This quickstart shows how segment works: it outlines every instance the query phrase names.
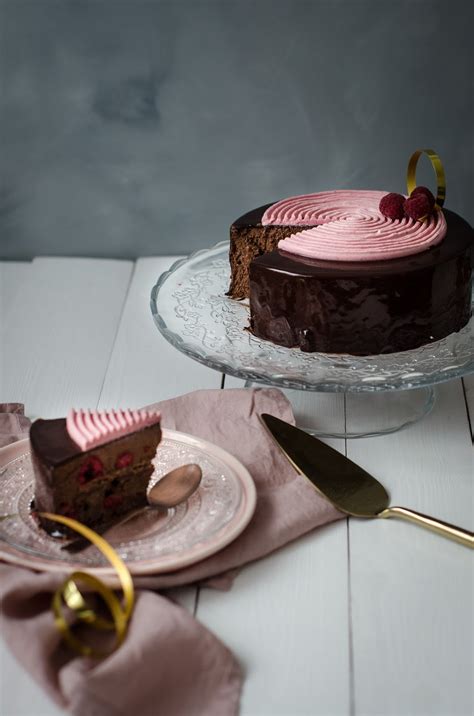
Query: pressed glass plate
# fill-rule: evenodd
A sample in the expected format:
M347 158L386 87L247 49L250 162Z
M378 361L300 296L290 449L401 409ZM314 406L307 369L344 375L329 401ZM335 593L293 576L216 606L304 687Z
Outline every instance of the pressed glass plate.
M151 310L158 329L171 344L188 356L216 370L242 378L249 382L263 383L281 387L326 392L355 392L398 391L430 386L459 377L474 371L474 318L460 331L434 343L410 351L362 357L349 355L316 353L304 353L298 348L285 348L254 337L248 330L248 306L225 296L230 281L229 244L225 241L177 262L159 278L151 293Z
M238 460L222 449L206 441L178 432L165 429L154 462L155 471L150 480L149 489L165 474L174 468L187 463L199 463L203 474L199 488L186 502L168 510L149 508L135 511L128 519L122 519L105 533L106 538L126 563L131 573L135 575L172 571L194 563L222 549L241 533L252 517L256 502L256 489L248 472ZM114 576L114 571L93 545L74 555L62 549L66 541L50 536L39 527L32 515L30 507L34 494L34 478L28 439L0 450L0 557L7 561L47 571L60 571L85 568L103 576Z

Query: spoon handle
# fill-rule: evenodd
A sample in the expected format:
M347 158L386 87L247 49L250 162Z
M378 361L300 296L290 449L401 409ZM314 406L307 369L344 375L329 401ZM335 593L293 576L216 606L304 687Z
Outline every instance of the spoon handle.
M386 518L397 517L412 522L416 524L457 542L472 549L474 548L474 534L462 528L403 507L389 507L378 514L378 517Z

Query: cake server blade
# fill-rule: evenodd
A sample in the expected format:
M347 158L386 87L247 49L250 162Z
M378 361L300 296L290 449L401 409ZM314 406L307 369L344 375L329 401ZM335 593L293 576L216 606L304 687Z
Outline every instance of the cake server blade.
M269 414L261 414L261 420L289 461L298 472L309 480L316 490L342 512L356 517L369 518L378 517L385 518L396 517L410 521L474 549L474 537L472 532L406 508L389 506L389 495L381 483L365 470L345 456L304 431Z

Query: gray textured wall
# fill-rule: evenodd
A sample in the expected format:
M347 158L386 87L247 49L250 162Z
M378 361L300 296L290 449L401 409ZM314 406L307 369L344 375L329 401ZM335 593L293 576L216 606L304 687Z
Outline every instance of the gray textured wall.
M230 222L249 208L291 194L346 187L403 191L406 162L413 148L435 147L445 163L448 181L447 206L474 222L472 191L472 51L473 3L449 0L255 1L146 0L1 0L0 257L23 258L44 254L124 257L184 252L211 245L227 236ZM420 179L432 181L428 170Z

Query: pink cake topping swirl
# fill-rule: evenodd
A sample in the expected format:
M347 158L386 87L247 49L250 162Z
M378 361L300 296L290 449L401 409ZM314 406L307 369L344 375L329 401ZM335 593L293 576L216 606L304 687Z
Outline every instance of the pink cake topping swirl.
M82 451L86 451L148 426L158 423L161 419L161 415L158 411L138 410L115 410L105 411L77 410L71 409L66 418L66 428L70 437Z
M340 261L362 261L385 260L419 253L441 242L446 234L447 227L443 213L439 210L421 222L408 218L394 220L384 217L379 210L380 201L388 192L355 190L337 190L293 197L277 202L266 210L262 218L262 225L283 225L311 227L280 241L277 247L290 253L310 258Z

